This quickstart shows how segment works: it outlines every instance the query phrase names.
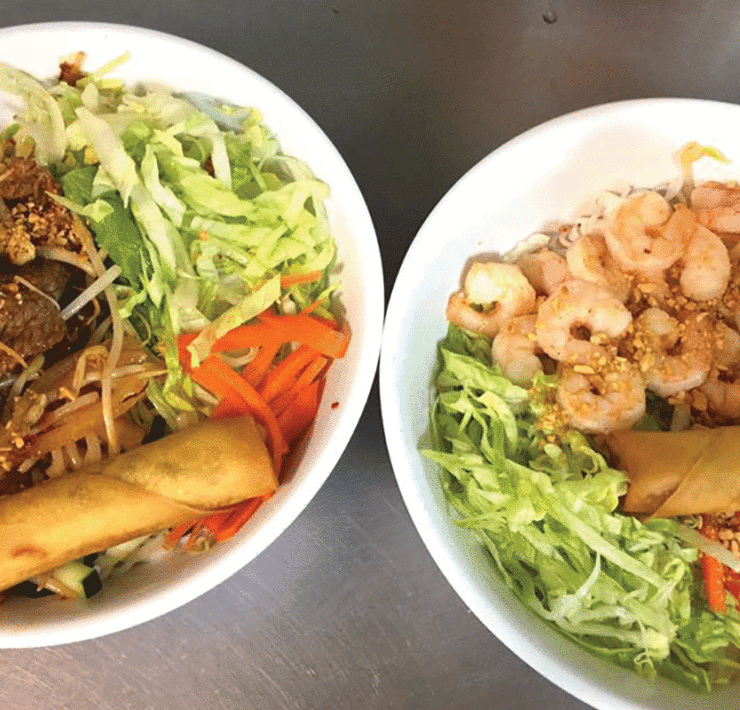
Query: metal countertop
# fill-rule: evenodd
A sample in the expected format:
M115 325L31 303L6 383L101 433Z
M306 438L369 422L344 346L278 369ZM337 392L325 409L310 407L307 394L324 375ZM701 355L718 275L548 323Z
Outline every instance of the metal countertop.
M84 20L131 24L172 33L212 47L254 69L289 94L320 124L348 162L369 205L381 245L388 296L403 256L426 215L459 177L495 147L542 121L576 109L619 99L659 96L697 97L737 102L740 97L740 4L722 2L585 0L249 0L3 0L0 26L43 21ZM0 652L0 708L96 710L203 708L214 710L424 709L581 710L587 707L535 673L496 640L463 605L434 564L411 523L395 483L384 443L376 383L353 440L327 483L299 519L255 561L215 590L162 618L103 639L47 649Z

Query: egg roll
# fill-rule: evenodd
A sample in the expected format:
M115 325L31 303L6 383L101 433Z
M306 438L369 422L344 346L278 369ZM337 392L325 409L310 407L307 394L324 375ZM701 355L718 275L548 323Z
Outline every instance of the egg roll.
M624 512L652 517L669 517L740 510L740 426L729 426L712 429L699 428L678 432L647 432L626 430L612 433L607 438L607 442L621 469L625 471L629 479L629 488L621 506Z
M202 423L131 450L114 458L44 482L15 494L0 497L0 591L34 576L53 569L67 562L143 535L163 530L228 508L244 500L272 493L277 488L277 480L261 431L249 416Z

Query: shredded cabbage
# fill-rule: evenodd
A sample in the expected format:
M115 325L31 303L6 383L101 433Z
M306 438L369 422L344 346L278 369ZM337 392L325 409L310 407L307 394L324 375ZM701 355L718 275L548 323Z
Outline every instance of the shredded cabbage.
M645 523L617 513L618 498L627 491L625 474L611 467L584 435L574 430L559 438L548 438L537 425L537 414L556 378L540 374L529 392L510 383L490 361L489 346L483 337L472 337L452 326L440 347L440 368L436 381L438 391L430 417L434 446L422 453L442 467L442 483L447 500L458 513L456 524L477 532L490 554L494 567L519 599L542 619L586 649L650 678L662 674L698 691L731 681L738 673L737 652L740 648L740 616L732 603L724 616L708 612L693 572L698 550L685 541L685 530L672 520L652 520Z

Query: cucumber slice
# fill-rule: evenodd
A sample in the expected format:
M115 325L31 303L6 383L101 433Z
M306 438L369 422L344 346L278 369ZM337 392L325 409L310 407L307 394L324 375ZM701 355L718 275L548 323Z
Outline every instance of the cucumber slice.
M54 570L50 575L67 587L76 592L80 597L89 598L102 589L102 584L97 571L87 566L80 561L76 560L68 563Z

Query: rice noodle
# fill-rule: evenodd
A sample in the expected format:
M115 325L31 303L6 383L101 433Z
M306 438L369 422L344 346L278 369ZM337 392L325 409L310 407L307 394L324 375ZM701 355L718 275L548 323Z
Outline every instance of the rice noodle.
M65 468L63 456L61 449L55 449L51 451L51 464L46 471L47 476L50 478L56 478L60 476L65 472Z
M67 263L80 269L92 276L97 276L96 272L91 263L78 254L58 247L36 246L36 254L41 257L47 259Z
M94 331L91 336L89 343L91 345L97 345L101 343L106 332L111 326L111 317L106 317L101 323Z
M102 458L102 454L99 437L94 433L92 434L87 434L85 438L87 449L84 460L84 464L94 464L100 462Z
M108 301L112 320L113 332L109 353L102 374L102 391L101 395L103 414L108 442L108 452L110 456L116 456L120 451L118 439L113 416L111 375L119 360L122 352L124 331L122 320L118 311L117 299L114 288L111 283L103 290ZM73 222L73 231L83 244L98 276L102 276L105 272L105 268L95 247L91 234L79 219L75 218Z
M67 456L73 469L78 469L82 467L83 463L82 455L81 455L76 443L72 442L64 447L64 452Z
M74 315L97 296L121 274L121 270L118 265L114 265L98 278L61 311L61 316L63 320L67 320Z
M27 472L39 459L38 458L34 459L29 458L23 461L18 467L18 472L22 474Z

